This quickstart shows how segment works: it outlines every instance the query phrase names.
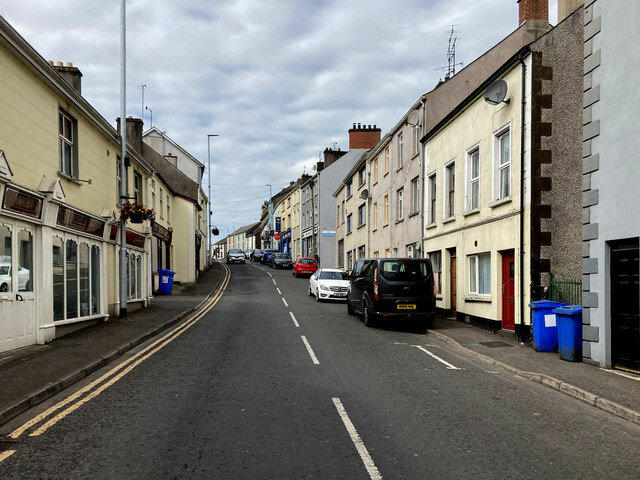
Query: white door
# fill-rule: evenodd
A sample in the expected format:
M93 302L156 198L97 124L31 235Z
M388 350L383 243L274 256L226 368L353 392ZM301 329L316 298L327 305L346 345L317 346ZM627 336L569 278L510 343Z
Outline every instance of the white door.
M34 285L34 262L35 232L33 227L17 222L0 222L0 353L36 343L36 328L37 324Z

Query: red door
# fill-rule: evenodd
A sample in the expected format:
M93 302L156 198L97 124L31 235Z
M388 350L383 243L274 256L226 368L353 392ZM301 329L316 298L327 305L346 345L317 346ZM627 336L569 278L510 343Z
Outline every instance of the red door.
M514 281L514 255L513 251L502 253L502 328L506 330L515 331L515 304Z
M450 317L456 317L457 313L457 259L455 253L452 253L450 261L450 292L451 296Z

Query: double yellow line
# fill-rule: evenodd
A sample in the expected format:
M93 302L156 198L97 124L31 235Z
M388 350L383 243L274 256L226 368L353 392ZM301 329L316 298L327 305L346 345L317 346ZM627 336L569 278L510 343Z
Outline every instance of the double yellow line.
M97 379L60 402L28 421L7 436L12 439L17 439L26 432L37 425L42 424L28 435L31 436L40 436L51 427L114 384L140 364L169 344L194 325L217 304L224 292L230 280L230 269L225 265L221 263L224 270L224 276L220 287L216 293L202 305L198 312L183 323L150 345L127 360L118 365ZM0 453L0 462L14 453L15 449Z

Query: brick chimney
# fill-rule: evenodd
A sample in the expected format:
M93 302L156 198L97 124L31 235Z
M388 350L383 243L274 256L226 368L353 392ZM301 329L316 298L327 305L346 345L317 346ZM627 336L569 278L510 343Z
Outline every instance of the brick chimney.
M362 125L358 122L357 127L354 122L353 128L348 130L349 136L349 149L371 149L380 141L381 135L381 129L377 128L376 125Z
M519 25L528 20L543 20L548 22L549 16L548 0L517 0L519 7Z
M48 63L74 88L77 92L81 94L81 79L83 75L78 68L73 66L72 62L67 62L65 66L60 60L54 65L53 61L50 60Z
M126 139L127 143L131 144L138 153L142 154L142 142L143 120L129 116L126 120ZM120 132L120 118L116 118L118 132Z
M323 153L324 155L324 168L329 166L348 152L342 151L339 149L335 150L328 148L326 148Z

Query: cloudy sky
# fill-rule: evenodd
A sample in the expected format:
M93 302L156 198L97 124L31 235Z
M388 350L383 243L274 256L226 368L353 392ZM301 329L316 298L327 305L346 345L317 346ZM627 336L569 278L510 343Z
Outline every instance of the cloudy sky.
M141 85L145 84L144 103L153 113L153 124L207 165L207 134L220 134L211 140L213 224L219 227L223 236L233 229L259 220L261 203L270 195L266 184L272 184L274 194L313 166L323 149L335 145L348 150L348 130L353 123L377 124L385 135L423 93L429 92L443 75L449 32L454 24L457 40L457 62L468 64L517 28L518 6L514 0L169 0L127 0L127 114L138 118L143 114ZM120 0L0 0L0 14L47 60L71 62L83 72L83 95L113 126L119 114L119 72ZM550 0L550 22L556 24L556 0ZM149 110L144 110L145 129L151 125ZM209 191L205 172L204 191Z

